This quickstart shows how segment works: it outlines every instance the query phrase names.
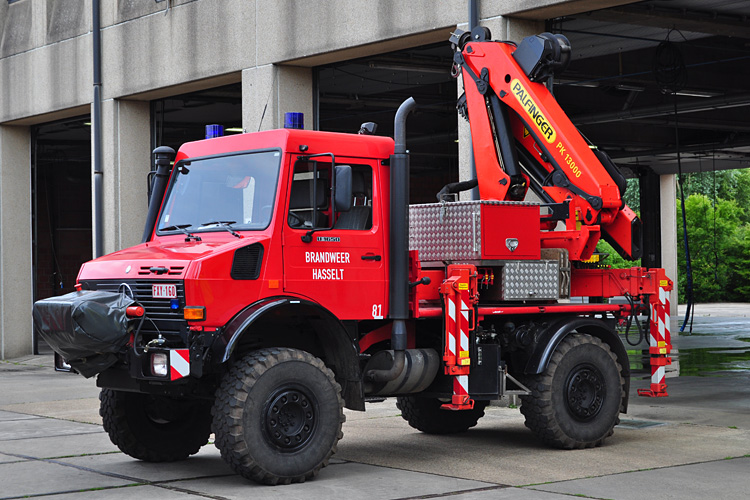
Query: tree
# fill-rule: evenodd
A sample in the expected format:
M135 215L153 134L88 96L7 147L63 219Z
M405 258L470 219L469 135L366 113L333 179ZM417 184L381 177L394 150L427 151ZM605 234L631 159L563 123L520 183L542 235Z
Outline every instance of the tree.
M715 205L706 195L692 194L686 198L685 205L693 279L693 294L696 302L712 302L726 300L748 300L750 288L750 273L746 269L746 263L750 261L750 244L747 227L742 221L745 210L733 200L716 199ZM682 271L679 277L680 297L684 297L687 284L682 225L678 223L678 265ZM682 217L681 205L677 202L678 220Z

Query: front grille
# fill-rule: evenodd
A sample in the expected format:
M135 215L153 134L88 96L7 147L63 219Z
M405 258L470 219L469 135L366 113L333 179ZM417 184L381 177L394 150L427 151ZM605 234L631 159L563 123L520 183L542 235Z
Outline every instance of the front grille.
M168 268L162 268L167 271L157 272L152 271L152 268L157 268L160 266L141 266L138 272L139 275L144 276L154 274L165 274L171 276L181 276L184 270L184 266L171 266Z
M183 309L185 302L184 280L163 280L129 279L131 280L85 280L81 282L83 289L92 290L101 290L113 292L121 291L121 285L127 285L133 293L134 297L145 309L147 319L143 322L142 333L161 333L166 336L176 334L183 337L186 332L187 323L183 316ZM152 288L153 284L175 284L177 289L177 300L180 306L175 310L170 307L172 299L152 298Z

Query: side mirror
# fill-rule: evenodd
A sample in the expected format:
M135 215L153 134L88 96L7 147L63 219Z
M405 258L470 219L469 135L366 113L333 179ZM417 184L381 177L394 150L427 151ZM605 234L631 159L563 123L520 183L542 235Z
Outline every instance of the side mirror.
M348 212L352 206L352 170L350 165L336 165L335 167L334 200L336 212Z

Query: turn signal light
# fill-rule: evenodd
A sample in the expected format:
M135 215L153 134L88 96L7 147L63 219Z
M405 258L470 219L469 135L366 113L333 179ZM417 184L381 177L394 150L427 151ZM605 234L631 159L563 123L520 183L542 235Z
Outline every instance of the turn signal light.
M189 320L205 320L205 307L201 306L185 306L183 309L183 313L184 319Z

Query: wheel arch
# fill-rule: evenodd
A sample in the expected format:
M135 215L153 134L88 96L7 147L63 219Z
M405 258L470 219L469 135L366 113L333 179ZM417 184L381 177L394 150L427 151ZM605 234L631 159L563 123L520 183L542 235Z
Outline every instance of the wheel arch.
M626 349L616 332L603 320L594 318L575 317L571 318L561 318L538 333L536 346L526 365L524 372L529 375L539 375L546 369L555 350L564 339L574 332L585 333L597 338L607 344L616 357L622 369L624 399L623 397L621 412L626 413L629 399L630 379L630 367Z
M298 298L282 296L264 299L249 306L236 315L226 326L213 346L214 355L221 363L225 363L252 350L270 347L286 347L304 350L322 359L334 372L337 382L341 385L346 407L355 410L364 410L364 392L359 363L358 348L355 340L342 321L325 308L313 302Z

